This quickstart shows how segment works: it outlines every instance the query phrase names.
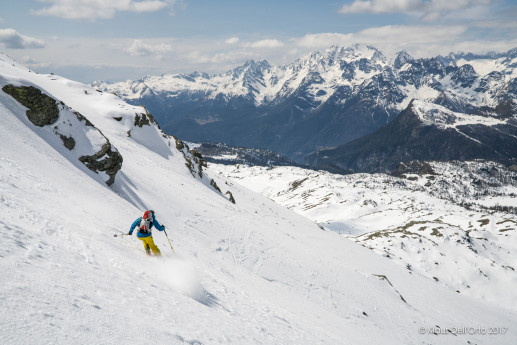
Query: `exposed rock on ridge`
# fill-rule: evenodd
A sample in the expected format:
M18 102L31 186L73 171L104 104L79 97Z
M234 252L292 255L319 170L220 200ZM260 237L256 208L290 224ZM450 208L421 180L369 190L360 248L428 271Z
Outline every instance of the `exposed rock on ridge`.
M109 177L105 182L108 186L114 183L115 177L117 173L122 167L123 158L115 148L113 148L110 142L91 122L78 112L71 109L62 103L47 95L37 88L33 86L15 86L10 84L4 86L2 90L13 97L17 101L29 109L26 112L27 117L35 126L42 127L49 127L52 125L51 131L62 140L63 145L70 151L76 154L78 160L84 164L87 168L96 173L102 172L106 173ZM88 154L83 154L84 149L76 146L77 140L86 141L90 141L93 136L96 140L104 141L99 151ZM94 136L85 135L89 130L95 131ZM89 146L96 147L96 144L90 142ZM77 136L81 136L80 140Z

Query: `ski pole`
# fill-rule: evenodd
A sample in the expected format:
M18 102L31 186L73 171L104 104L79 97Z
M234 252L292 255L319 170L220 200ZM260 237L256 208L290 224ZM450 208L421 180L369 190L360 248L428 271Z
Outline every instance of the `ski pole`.
M171 248L173 252L174 253L175 253L169 238L165 230L165 226L164 228L164 232L169 242Z
M114 237L116 237L129 236L129 234L126 234L122 233L120 234L114 234Z

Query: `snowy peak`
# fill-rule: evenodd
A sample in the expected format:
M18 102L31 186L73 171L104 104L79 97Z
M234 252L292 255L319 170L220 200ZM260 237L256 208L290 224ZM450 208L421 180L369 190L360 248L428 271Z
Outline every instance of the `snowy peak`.
M323 55L327 60L334 61L344 61L349 63L363 59L369 60L373 60L375 62L384 62L385 58L383 54L377 49L371 46L362 44L356 44L349 47L337 46L333 46L324 51Z
M322 52L315 52L307 55L286 67L293 71L304 74L312 73L316 72L321 74L326 84L332 87L336 87L340 85L338 80L347 66L352 66L355 68L367 73L371 71L365 70L365 66L375 66L379 71L386 61L382 53L378 50L370 46L357 44L351 47L333 46Z
M405 50L398 52L395 59L393 63L395 69L399 69L407 63L408 61L413 60L413 56L409 55Z
M236 68L231 72L234 77L239 77L242 75L247 75L251 76L258 75L262 73L266 70L270 68L271 68L271 66L266 60L256 61L252 59L248 61L243 65Z
M152 89L147 85L146 84L144 80L142 80L132 85L131 86L131 92L134 94L139 95L139 97L150 97L154 96L154 93Z
M266 60L256 62L255 60L248 60L245 64L241 66L236 68L227 74L232 76L230 78L237 81L237 82L244 92L244 90L248 90L247 95L253 99L255 94L259 93L260 89L265 86L264 74L272 67Z
M455 70L453 69L452 73L450 73L450 78L453 83L453 85L458 86L464 88L471 88L476 81L479 77L479 75L470 64L465 64Z

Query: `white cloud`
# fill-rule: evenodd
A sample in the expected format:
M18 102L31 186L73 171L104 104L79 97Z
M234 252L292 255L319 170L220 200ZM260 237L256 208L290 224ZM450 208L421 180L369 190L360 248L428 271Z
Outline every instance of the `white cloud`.
M484 6L491 5L499 0L354 0L353 4L345 5L337 12L344 14L367 13L381 14L382 13L403 13L409 15L419 15L423 21L435 21L453 12L461 10L467 10L477 6Z
M428 25L391 25L387 26L370 28L351 34L330 33L312 34L303 36L293 41L297 46L312 50L319 49L323 49L332 45L350 46L356 43L363 43L371 45L390 55L404 49L417 56L435 56L441 54L447 54L452 51L457 51L456 45L465 40L464 36L467 31L467 27L460 25L450 26Z
M421 9L423 5L421 0L355 0L352 4L348 5L344 5L338 12L343 14L364 13L383 13L406 12L413 11L419 9Z
M34 38L28 36L22 35L15 30L10 28L8 29L0 29L0 41L6 48L13 49L39 48L43 48L45 46L45 42L41 40Z
M25 56L23 56L21 61L24 65L29 67L32 68L46 68L50 66L50 64L46 62L42 62L35 59L31 57Z
M38 10L33 10L32 13L37 15L54 16L69 19L81 19L94 20L98 18L112 18L118 11L143 12L154 12L165 8L174 6L176 0L145 0L141 1L125 0L39 0L52 5Z
M257 41L250 44L249 46L253 48L277 48L285 46L283 45L285 44L276 39L265 39L263 40Z
M235 44L239 42L239 38L237 37L232 37L225 40L225 43L230 44L230 45Z
M325 48L334 45L345 45L350 44L353 40L353 34L329 33L322 33L318 34L308 34L300 38L295 40L297 45L303 47L314 49Z
M224 53L217 53L213 54L207 53L202 53L198 51L194 51L189 53L185 55L185 59L193 63L200 64L218 64L239 63L245 60L250 59L254 56L248 52L240 51L232 51Z
M458 39L467 29L467 27L459 25L455 26L430 26L424 25L420 26L414 25L390 25L385 27L369 28L361 31L355 35L359 40L375 43L391 42L389 43L392 44L399 43L396 45L407 44L420 44L418 45L442 42L449 42Z
M134 40L132 44L125 50L133 56L145 56L154 55L159 58L161 58L163 54L172 50L172 45L164 43L152 44L145 43L141 40Z

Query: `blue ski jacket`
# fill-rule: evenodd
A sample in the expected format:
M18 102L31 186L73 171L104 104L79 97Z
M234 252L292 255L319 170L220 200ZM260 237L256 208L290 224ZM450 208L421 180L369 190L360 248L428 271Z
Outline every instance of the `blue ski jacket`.
M164 226L160 225L158 221L156 219L154 213L153 215L153 219L150 225L150 229L149 232L140 232L140 230L139 226L142 219L142 217L140 217L133 222L130 228L129 235L132 235L133 232L136 226L137 230L138 229L137 233L137 237L140 238L144 238L152 236L151 229L153 226L160 231L164 231Z

